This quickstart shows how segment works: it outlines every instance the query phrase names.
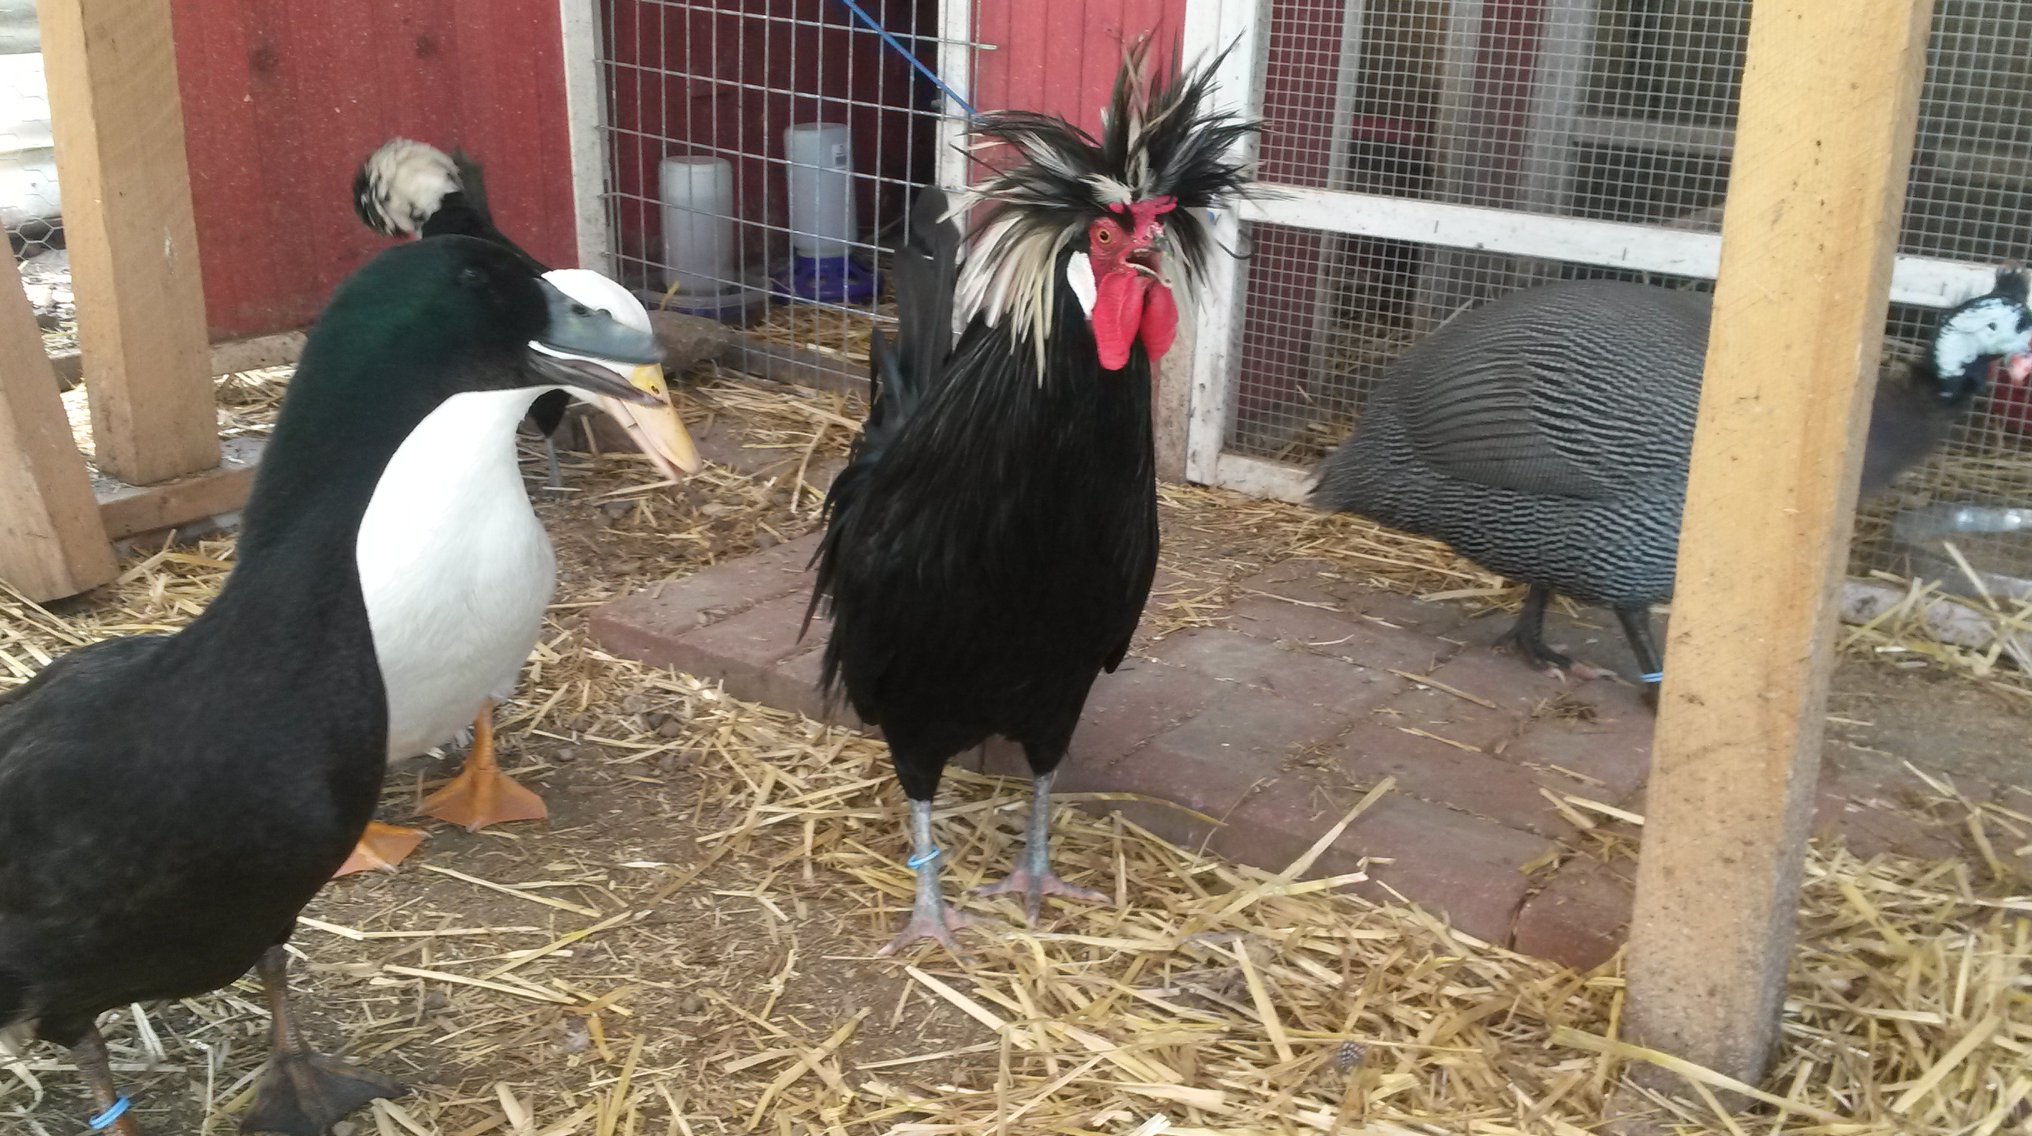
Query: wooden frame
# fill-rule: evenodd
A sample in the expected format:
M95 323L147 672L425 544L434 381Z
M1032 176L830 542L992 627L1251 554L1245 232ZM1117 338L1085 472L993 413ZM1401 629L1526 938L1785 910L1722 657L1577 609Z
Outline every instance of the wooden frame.
M603 197L608 183L604 93L600 70L601 35L597 0L559 0L568 130L572 160L573 200L578 266L614 276L613 249Z
M1629 1022L1638 1039L1749 1084L1762 1079L1777 1038L1821 750L1837 588L1843 576L1917 116L1932 0L1760 0L1753 6L1714 312L1684 515L1667 670L1646 798L1647 817L1628 954Z
M118 567L96 508L86 463L76 446L31 307L17 273L10 285L0 285L0 579L35 602L80 593L114 579Z
M1220 257L1211 268L1196 303L1184 470L1187 479L1211 484L1224 442L1236 368L1234 355L1239 343L1241 305L1246 292L1245 261ZM1192 0L1186 12L1181 44L1184 59L1201 58L1235 45L1218 72L1219 87L1230 93L1246 116L1260 115L1262 94L1261 76L1267 51L1268 0ZM1219 248L1242 249L1241 222L1248 216L1248 202L1239 210L1223 210L1212 218L1213 239ZM1252 138L1243 157L1253 163L1257 144Z
M37 7L46 66L58 167L66 203L64 225L71 262L98 467L137 486L215 467L220 454L208 356L207 330L168 0L43 0Z
M222 466L213 384L178 82L168 0L45 0L37 6L59 168L66 191L65 227L79 312L80 353L49 360L19 284L0 295L0 435L8 454L0 463L0 578L38 602L76 593L110 580L115 564L110 540L148 516L184 523L183 509L204 506L212 513L239 507L252 463ZM81 376L89 391L96 463L106 484L96 492L87 463L77 451L58 391ZM294 358L296 342L264 342L236 369Z

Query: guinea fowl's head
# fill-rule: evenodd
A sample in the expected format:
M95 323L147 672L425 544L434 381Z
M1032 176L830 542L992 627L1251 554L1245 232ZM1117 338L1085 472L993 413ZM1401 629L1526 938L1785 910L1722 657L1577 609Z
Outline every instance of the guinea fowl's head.
M1945 406L1961 405L1986 390L1992 370L2000 367L2010 384L2023 385L2032 373L2032 309L2028 309L2028 280L2023 272L2013 269L1998 270L1993 290L1960 304L1943 315L1933 337L1930 356L1934 396Z
M1179 303L1173 289L1197 284L1214 243L1203 212L1243 192L1247 179L1237 146L1257 125L1211 107L1218 56L1183 75L1148 76L1148 38L1129 46L1098 140L1058 117L1026 112L987 115L972 127L974 135L1012 146L1021 161L992 175L970 198L991 207L960 282L960 307L995 324L1007 318L1021 340L1029 340L1042 366L1061 284L1072 290L1088 320L1103 370L1122 370L1139 343L1153 362L1167 351L1177 330Z

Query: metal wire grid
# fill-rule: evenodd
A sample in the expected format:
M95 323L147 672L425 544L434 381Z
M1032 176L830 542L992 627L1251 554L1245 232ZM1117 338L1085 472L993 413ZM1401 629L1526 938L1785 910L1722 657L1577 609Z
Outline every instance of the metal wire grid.
M732 208L716 212L732 229L731 255L721 270L707 274L733 300L722 300L719 318L747 326L751 337L826 357L857 371L872 326L894 322L885 279L877 299L801 299L782 294L793 243L783 129L794 124L823 121L850 127L855 223L850 255L864 267L879 267L895 237L912 192L935 178L943 95L839 0L605 0L602 59L608 102L605 135L610 164L607 215L623 280L662 302L674 267L664 249L658 166L664 158L688 156L724 159L733 166ZM939 0L859 0L859 5L928 67L937 69Z
M12 0L0 4L0 218L49 350L75 348L75 313L62 225L62 209L40 39L33 5Z
M1710 231L1718 231L1748 22L1747 0L1272 0L1268 32L1261 170L1267 182ZM1610 270L1264 225L1254 228L1227 447L1231 452L1309 464L1348 433L1381 367L1454 310L1548 278L1623 275ZM2032 128L2021 111L2032 91L2032 7L2009 0L1940 0L1933 26L1901 252L1993 263L2026 257L2032 236ZM2032 502L2032 404L2006 397L1986 401L1954 430L1939 459L1904 481L1885 509L1939 500L2020 505ZM1895 307L1889 327L1894 357L1926 334L1934 313ZM1862 566L1891 566L1882 552L1866 541ZM1653 282L1707 287L1707 283L1657 278Z

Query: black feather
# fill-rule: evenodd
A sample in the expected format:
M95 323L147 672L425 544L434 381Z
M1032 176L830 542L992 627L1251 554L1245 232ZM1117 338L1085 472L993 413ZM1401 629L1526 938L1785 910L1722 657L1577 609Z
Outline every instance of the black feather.
M459 238L435 238L387 250L341 285L306 344L245 510L234 570L217 598L180 634L112 639L69 652L0 700L0 1020L33 1016L41 1038L73 1045L102 1011L134 1001L194 995L232 982L291 932L296 916L350 852L376 805L387 759L386 696L354 553L361 521L387 462L418 423L446 399L464 391L530 386L527 342L545 331L549 303L535 275L496 245Z
M823 655L823 686L845 695L863 720L882 727L904 789L913 800L930 800L949 757L996 734L1021 743L1034 771L1050 772L1063 756L1094 678L1123 659L1153 579L1158 543L1151 420L1151 361L1139 343L1120 372L1103 372L1086 315L1064 277L1070 243L1036 267L1047 335L1033 344L1028 328L975 311L956 344L949 345L958 239L941 193L921 195L894 276L902 330L896 346L880 341L870 360L876 395L864 433L828 499L828 529L818 551L815 604L829 608L834 624ZM1139 46L1117 85L1118 113L1099 142L1058 119L1021 112L990 116L977 130L1015 145L1026 160L990 179L979 192L1001 218L1049 235L1084 229L1114 203L1097 185L1180 197L1173 236L1202 224L1189 210L1213 204L1242 183L1227 147L1249 128L1206 109L1209 74L1142 89ZM976 241L967 272L992 271L1000 245ZM1190 272L1206 241L1176 244Z

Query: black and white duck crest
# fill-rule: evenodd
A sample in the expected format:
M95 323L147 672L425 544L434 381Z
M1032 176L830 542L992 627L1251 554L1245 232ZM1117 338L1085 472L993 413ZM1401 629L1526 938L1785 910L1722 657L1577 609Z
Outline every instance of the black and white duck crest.
M992 208L970 251L958 294L962 316L983 315L992 327L1007 317L1041 356L1049 339L1061 256L1079 240L1096 217L1154 205L1163 210L1171 261L1181 266L1177 283L1189 289L1202 278L1214 240L1202 211L1246 192L1249 181L1239 144L1256 131L1256 123L1212 106L1216 71L1232 46L1183 74L1149 77L1147 36L1129 45L1098 138L1057 116L1014 110L983 116L970 129L977 138L1015 147L1023 161L990 177L965 198L959 212L979 202Z
M446 196L463 188L459 161L426 143L396 137L379 148L362 165L355 175L353 190L355 210L364 223L384 236L414 236L425 221L435 214Z

